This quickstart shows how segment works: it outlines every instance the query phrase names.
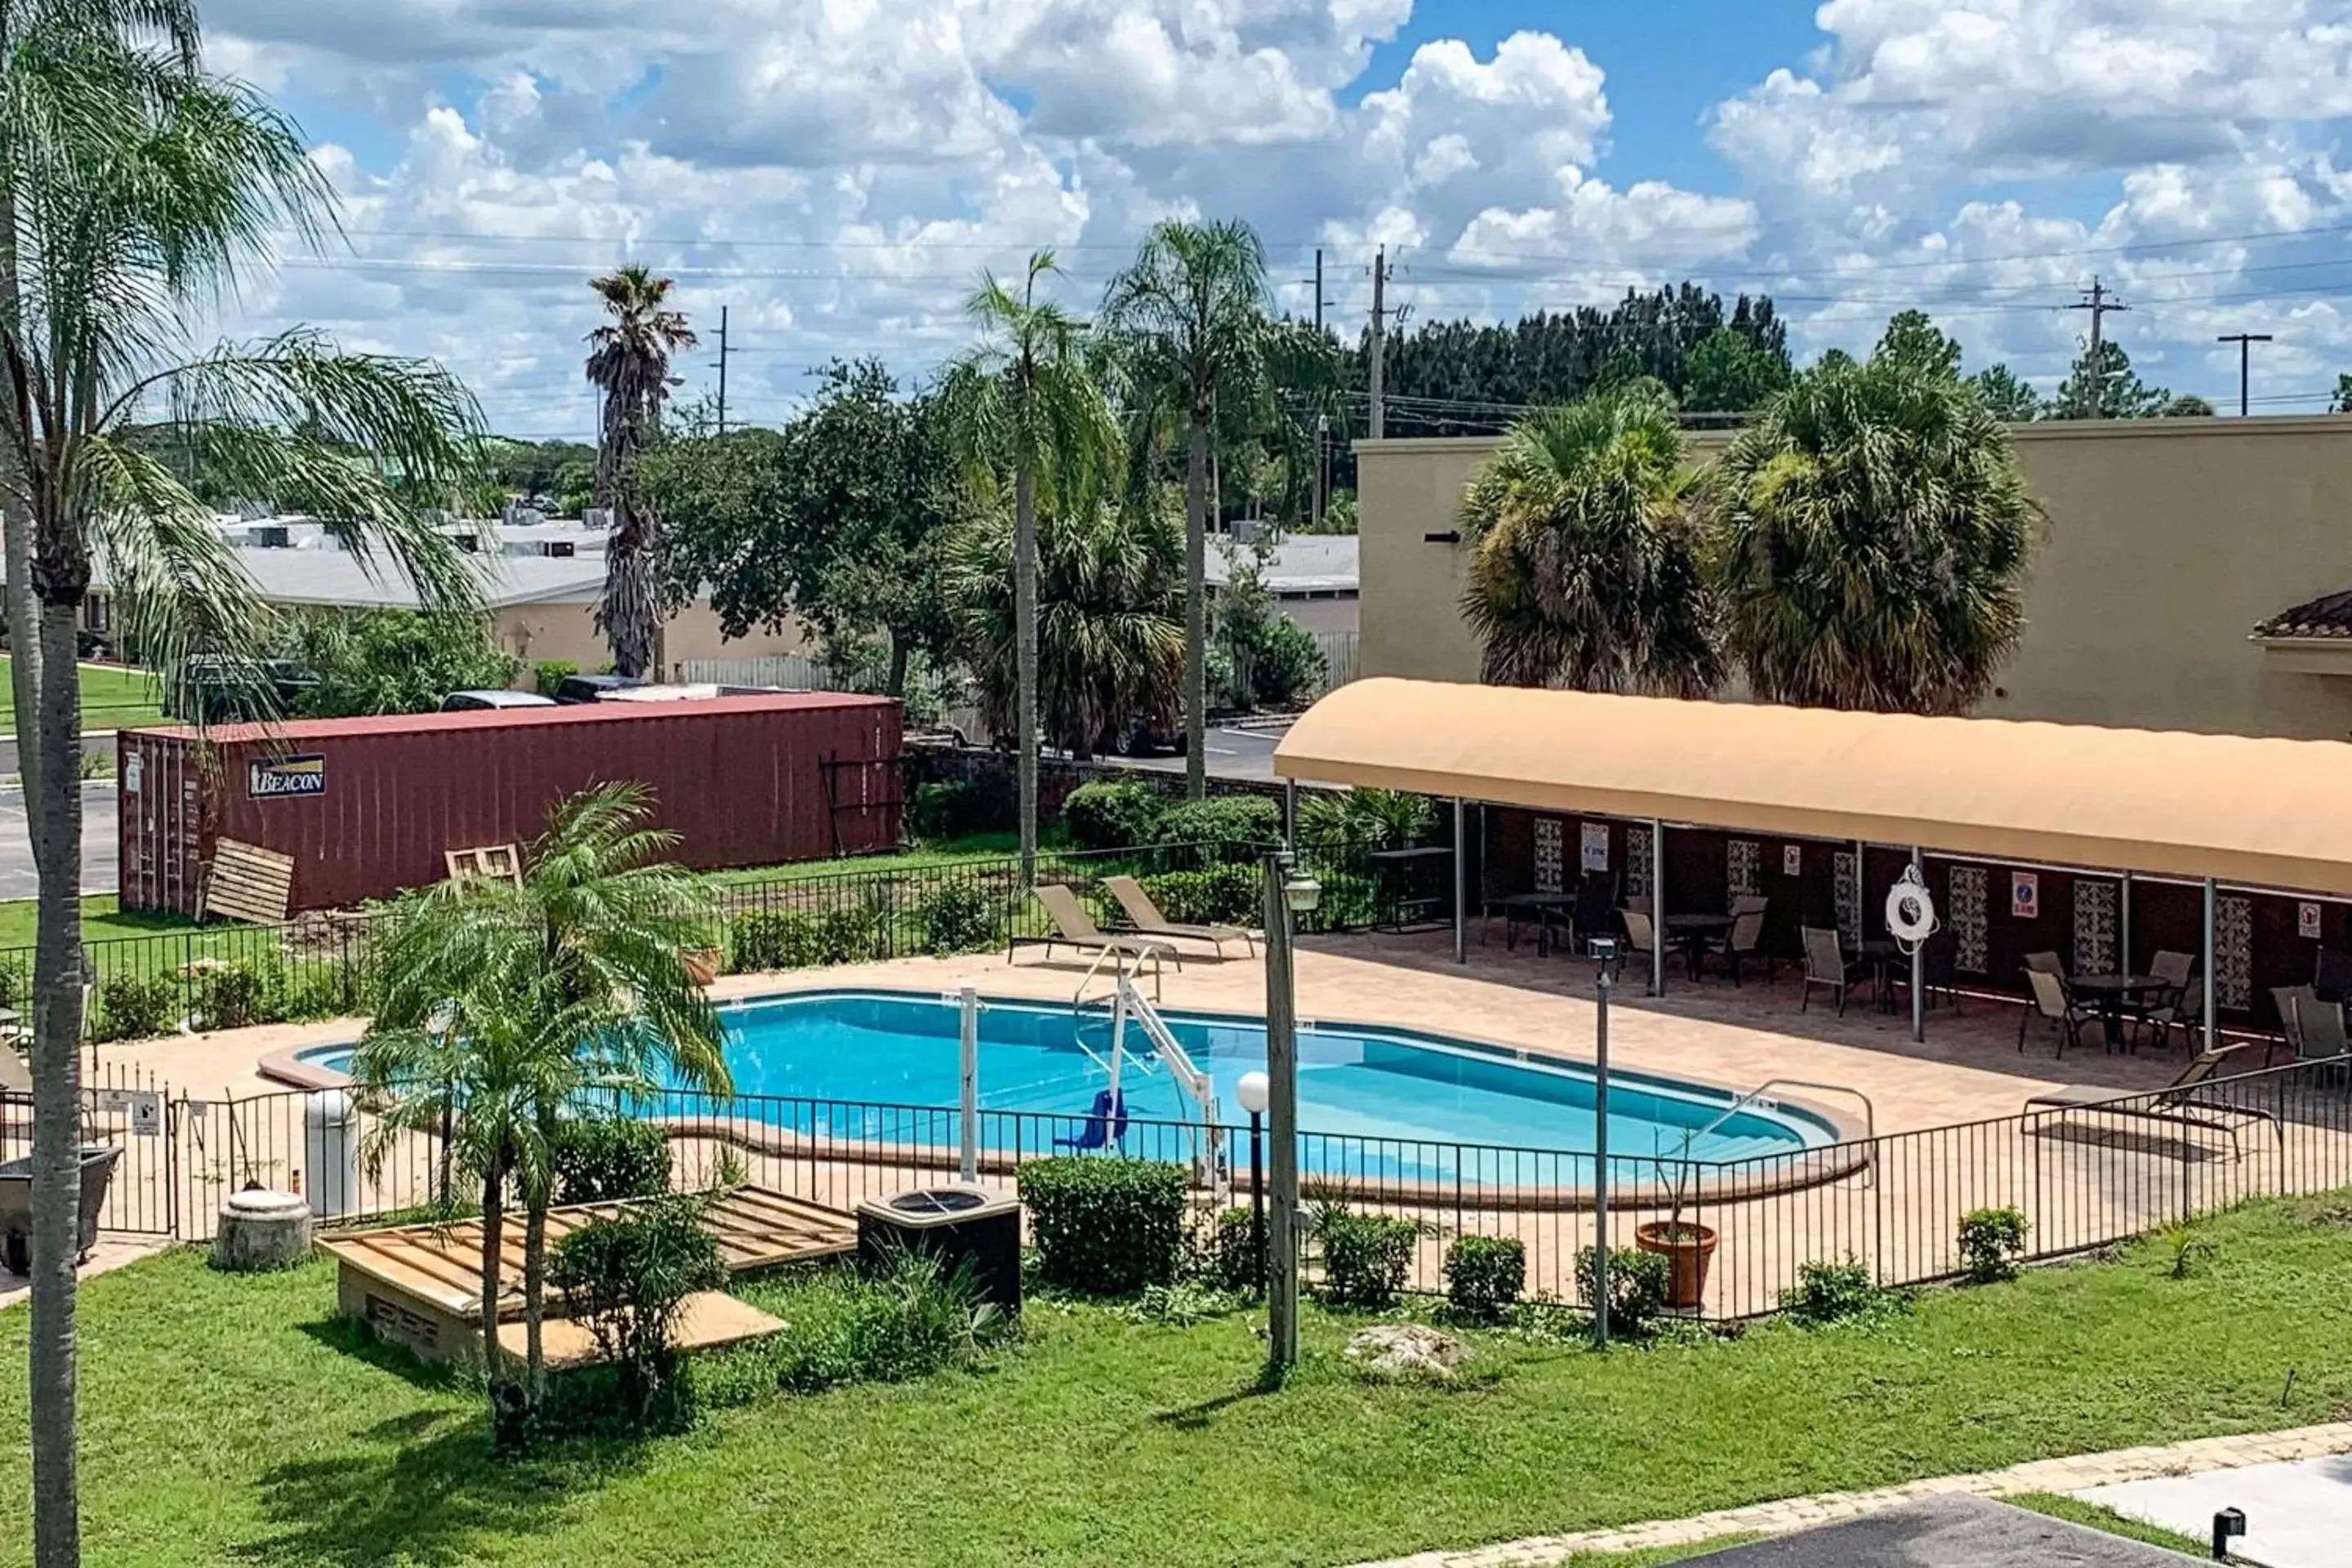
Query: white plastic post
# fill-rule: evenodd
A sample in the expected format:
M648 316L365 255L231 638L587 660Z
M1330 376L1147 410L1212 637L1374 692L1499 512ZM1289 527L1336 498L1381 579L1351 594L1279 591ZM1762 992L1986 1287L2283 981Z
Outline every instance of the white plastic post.
M960 1179L966 1184L976 1184L979 1176L979 1094L978 1035L979 997L976 988L966 985L960 994Z
M1113 1022L1108 1066L1109 1079L1108 1088L1111 1095L1111 1125L1116 1126L1121 1082L1121 1063L1124 1053L1124 1036L1128 1024L1127 983L1122 973L1113 993Z

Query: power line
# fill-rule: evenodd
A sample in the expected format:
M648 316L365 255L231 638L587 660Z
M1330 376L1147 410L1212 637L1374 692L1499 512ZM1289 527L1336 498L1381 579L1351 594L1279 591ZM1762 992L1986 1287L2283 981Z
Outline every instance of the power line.
M2250 402L2250 345L2255 342L2269 342L2273 341L2273 334L2262 333L2241 332L2218 336L2216 342L2238 343L2240 351L2240 399L2242 417L2248 416Z

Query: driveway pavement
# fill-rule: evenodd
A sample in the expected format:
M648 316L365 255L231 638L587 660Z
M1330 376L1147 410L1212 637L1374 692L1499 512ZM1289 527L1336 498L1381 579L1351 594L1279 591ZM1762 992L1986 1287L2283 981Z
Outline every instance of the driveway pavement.
M2128 1481L2079 1491L2077 1497L2197 1539L2207 1539L2215 1513L2232 1507L2245 1514L2247 1532L2231 1546L2234 1558L2270 1568L2336 1568L2352 1552L2352 1455L2336 1455Z
M118 794L110 781L83 784L84 839L80 885L82 892L111 893L116 890L119 851ZM20 788L0 789L0 901L36 897L38 884L29 841L25 795Z
M1272 763L1275 750L1285 730L1212 726L1207 732L1205 749L1208 771L1212 775L1240 780L1269 781L1274 777ZM1125 766L1181 773L1185 769L1185 759L1180 755L1120 760Z

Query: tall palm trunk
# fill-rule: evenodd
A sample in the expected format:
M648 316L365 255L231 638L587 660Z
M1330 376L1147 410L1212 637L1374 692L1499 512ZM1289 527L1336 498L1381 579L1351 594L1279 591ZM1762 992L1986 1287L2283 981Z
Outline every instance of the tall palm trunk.
M67 763L79 746L80 710L76 654L78 594L61 603L43 598L35 627L17 631L20 644L31 631L38 662L35 719L29 736L19 708L19 754L34 760L26 776L45 784L27 802L38 883L32 1057L34 1117L30 1380L35 1563L41 1568L77 1568L80 1561L78 1503L76 1270L79 1251L80 1087L79 1050L83 1008L83 957L79 882L83 817L77 771Z
M1193 799L1205 795L1206 634L1205 562L1207 523L1208 414L1198 401L1192 409L1186 480L1187 532L1186 548L1186 661L1184 687L1187 795Z
M600 612L613 653L615 673L633 679L643 678L657 658L658 620L653 580L654 520L622 493L612 500L614 520L607 555L607 588Z
M543 1182L527 1191L523 1260L524 1307L526 1337L524 1398L526 1431L535 1436L545 1398L546 1383L543 1333L548 1194Z
M1023 886L1034 884L1038 835L1037 672L1037 551L1034 480L1025 463L1015 475L1013 573L1015 634L1015 709L1017 789L1019 800L1019 847Z
M498 1334L504 1220L503 1197L505 1161L501 1157L483 1178L481 1204L481 1284L480 1312L484 1374L488 1386L494 1447L510 1449L520 1445L516 1402L504 1365L504 1354Z

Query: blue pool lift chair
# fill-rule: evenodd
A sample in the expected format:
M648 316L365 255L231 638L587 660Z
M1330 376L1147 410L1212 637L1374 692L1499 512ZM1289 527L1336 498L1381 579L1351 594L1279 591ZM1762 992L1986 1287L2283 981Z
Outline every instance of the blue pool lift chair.
M1123 1098L1106 1089L1097 1092L1082 1131L1075 1138L1058 1138L1054 1141L1054 1147L1081 1152L1097 1151L1121 1144L1129 1123L1129 1117Z

